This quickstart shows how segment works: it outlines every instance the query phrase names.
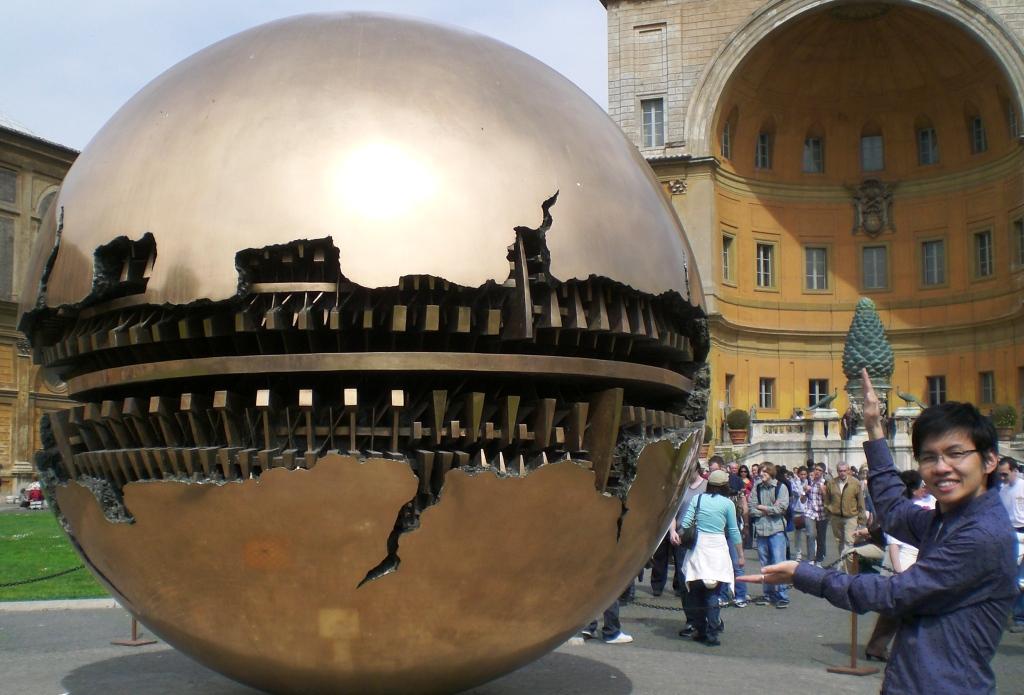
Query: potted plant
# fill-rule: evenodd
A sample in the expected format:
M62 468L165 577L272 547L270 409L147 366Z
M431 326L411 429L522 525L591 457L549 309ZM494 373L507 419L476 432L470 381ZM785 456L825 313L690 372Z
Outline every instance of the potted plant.
M699 456L702 459L707 459L709 454L713 435L712 428L706 425L704 429L704 435L702 444L700 449Z
M729 431L730 439L733 444L743 444L746 442L750 419L749 415L745 410L735 409L730 412L727 416L726 421Z
M992 416L992 420L1000 440L1010 440L1015 432L1017 425L1017 411L1012 405L998 405L993 409Z

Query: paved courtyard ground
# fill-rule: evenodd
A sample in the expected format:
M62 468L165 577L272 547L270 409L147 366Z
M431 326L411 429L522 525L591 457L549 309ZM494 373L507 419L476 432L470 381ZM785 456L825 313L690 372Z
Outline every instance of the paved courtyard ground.
M695 692L737 694L763 691L763 682L780 683L778 692L861 694L878 693L881 675L860 678L826 673L825 667L848 662L849 615L817 599L794 593L791 607L785 610L753 606L723 611L726 624L722 647L709 648L677 636L682 613L666 610L679 604L674 596L651 597L647 585L638 586L638 600L664 609L633 605L622 608L623 628L637 638L631 645L611 646L595 641L564 645L546 657L496 681L469 691L472 695L557 694L617 695ZM176 695L187 692L202 695L255 695L257 691L234 683L179 654L163 643L139 648L115 647L109 640L128 637L129 618L121 608L15 610L17 605L0 606L0 693L43 695ZM1006 634L994 662L1001 695L1024 695L1024 635ZM871 630L873 616L860 619L861 645Z

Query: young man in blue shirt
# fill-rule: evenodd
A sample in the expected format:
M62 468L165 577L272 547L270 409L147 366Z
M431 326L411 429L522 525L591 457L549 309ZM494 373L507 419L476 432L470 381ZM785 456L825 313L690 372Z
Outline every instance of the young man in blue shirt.
M847 575L802 563L785 562L763 568L764 582L792 584L799 590L824 598L840 608L860 612L875 611L899 618L900 625L885 674L881 693L995 694L995 678L990 663L1002 635L1004 624L1016 595L1016 539L996 490L994 475L998 461L996 433L990 421L971 404L947 403L927 408L914 423L912 445L922 478L938 502L935 511L921 509L903 496L904 486L893 464L882 427L879 402L866 371L861 373L864 386L864 423L869 439L864 445L869 467L869 486L883 529L894 537L919 548L918 562L905 572L887 578L876 575ZM760 581L762 577L754 574L746 581Z

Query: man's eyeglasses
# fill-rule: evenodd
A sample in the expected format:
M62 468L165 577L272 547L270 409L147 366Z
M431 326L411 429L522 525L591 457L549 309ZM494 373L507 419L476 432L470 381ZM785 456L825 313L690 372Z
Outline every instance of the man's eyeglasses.
M951 465L955 465L971 454L979 452L976 448L969 450L958 450L941 453L928 453L924 454L917 459L920 466L927 467L936 465L941 459Z

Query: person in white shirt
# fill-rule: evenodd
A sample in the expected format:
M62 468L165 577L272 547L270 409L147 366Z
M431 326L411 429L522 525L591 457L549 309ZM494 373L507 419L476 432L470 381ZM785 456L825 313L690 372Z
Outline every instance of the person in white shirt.
M1024 632L1024 564L1021 551L1024 546L1024 481L1019 474L1020 465L1013 457L1006 456L1000 459L997 469L1000 482L999 494L1002 502L1007 511L1012 525L1016 529L1018 540L1018 587L1021 592L1013 608L1013 625L1009 628L1010 632L1017 633Z

